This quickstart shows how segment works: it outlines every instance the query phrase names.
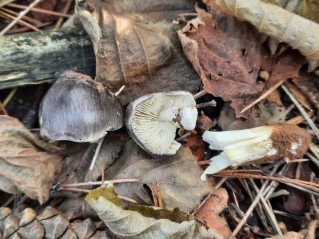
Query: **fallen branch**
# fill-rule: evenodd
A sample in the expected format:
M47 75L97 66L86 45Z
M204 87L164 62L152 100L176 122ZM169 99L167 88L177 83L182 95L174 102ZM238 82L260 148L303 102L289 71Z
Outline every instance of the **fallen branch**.
M11 88L24 85L39 84L46 82L53 82L56 74L68 70L74 70L87 75L94 76L95 72L95 57L91 41L85 31L80 27L73 27L56 30L9 35L0 37L0 89Z

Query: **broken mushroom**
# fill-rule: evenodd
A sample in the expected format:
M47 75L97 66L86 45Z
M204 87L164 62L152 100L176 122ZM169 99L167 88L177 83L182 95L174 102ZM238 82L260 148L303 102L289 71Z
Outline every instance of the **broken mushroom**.
M197 115L198 114L195 101L191 93L184 91L174 91L170 92L156 93L143 96L137 99L128 106L126 113L126 119L125 121L129 134L138 145L151 155L159 156L166 155L174 155L180 147L182 145L173 139L175 138L177 127L182 127L188 130L194 129L196 125Z
M118 99L101 84L93 80L89 76L71 71L67 71L60 76L58 80L54 83L45 96L40 107L40 117L41 136L53 141L66 140L76 142L94 142L106 135L108 131L113 131L122 127L124 123L124 115L123 108Z
M205 182L207 174L214 174L230 166L237 166L249 163L253 161L259 163L268 163L284 157L291 159L295 159L303 156L308 148L311 141L311 138L308 132L295 125L281 124L277 125L274 125L258 127L250 129L230 131L216 132L205 131L203 135L203 140L209 143L212 150L224 150L221 154L211 158L211 162L202 175L201 178Z

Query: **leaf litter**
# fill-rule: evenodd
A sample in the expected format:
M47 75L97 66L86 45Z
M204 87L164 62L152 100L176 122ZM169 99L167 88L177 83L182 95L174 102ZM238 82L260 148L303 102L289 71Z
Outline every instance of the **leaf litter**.
M280 161L273 165L261 166L257 164L222 171L205 182L200 181L201 166L207 164L207 159L219 153L208 149L200 136L207 130L235 130L286 122L297 124L311 132L306 122L315 122L311 127L315 130L317 117L312 111L317 108L317 97L316 76L304 73L303 66L306 62L303 56L279 42L286 42L306 56L309 63L308 68L313 71L317 65L316 46L306 37L317 36L303 25L296 33L293 21L300 19L299 24L305 23L314 28L318 26L287 11L292 11L315 21L316 17L311 1L279 2L286 10L256 1L238 1L225 0L205 1L212 9L207 12L196 6L197 18L185 22L186 26L178 32L179 42L175 30L180 27L170 22L180 13L180 23L194 15L192 2L162 1L161 5L151 0L140 4L136 1L101 2L97 0L79 1L76 10L93 42L97 60L96 80L108 87L114 92L124 85L126 89L118 96L124 105L145 94L160 91L185 90L197 93L201 78L205 92L221 98L218 110L201 109L196 129L191 132L179 130L184 146L173 156L155 159L141 150L122 130L107 135L100 150L93 144L67 144L67 151L39 139L12 117L14 131L6 125L8 117L0 119L3 124L3 160L7 161L7 154L14 157L17 163L23 154L23 168L15 175L17 164L3 171L14 176L0 184L0 189L14 194L21 193L42 203L47 201L52 207L33 207L36 203L25 197L14 205L14 209L0 207L0 231L3 236L34 238L43 235L64 238L105 238L111 237L148 238L167 238L169 234L179 238L227 238L234 236L241 238L272 238L271 235L279 234L276 238L314 238L317 225L315 218L318 212L318 180L315 174L315 165L319 165L319 155L313 146L304 157L285 164ZM252 19L245 7L251 11L261 9L275 11L264 15L258 13L256 19ZM267 25L274 14L278 15L279 23L269 30ZM87 170L95 150L99 153L93 170ZM260 34L259 30L272 37L268 42L269 48L265 45L267 36ZM296 106L289 101L294 97L301 103ZM37 233L28 233L29 227L37 228ZM89 193L86 204L82 195ZM242 110L253 102L249 111ZM98 184L103 187L90 192ZM301 115L299 111L303 106L306 110ZM183 56L182 48L190 63ZM286 96L286 88L292 95ZM299 40L297 45L290 39ZM307 33L298 35L299 30ZM0 104L5 113L5 105ZM255 28L242 20L250 22ZM219 187L223 184L227 190Z

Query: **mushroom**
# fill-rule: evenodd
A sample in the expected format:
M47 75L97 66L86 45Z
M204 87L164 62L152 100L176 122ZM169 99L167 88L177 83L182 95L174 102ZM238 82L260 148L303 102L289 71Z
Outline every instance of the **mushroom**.
M282 158L296 159L303 156L311 143L311 138L309 133L298 126L285 124L278 124L258 127L250 129L218 132L205 131L202 137L204 141L208 142L210 145L210 149L217 150L224 150L221 154L213 157L210 164L201 176L201 180L206 181L206 174L214 174L230 166L237 166L253 162L256 163L269 163Z
M93 80L88 76L72 71L65 71L51 87L45 96L40 107L40 132L41 136L53 141L66 140L76 142L94 142L106 135L108 131L113 131L122 127L124 123L124 115L123 108L119 100L100 83Z
M175 154L180 147L182 145L174 140L176 135L176 129L181 126L187 130L195 129L198 111L197 113L196 103L192 94L185 91L173 91L169 92L156 93L143 96L137 99L127 107L125 123L129 134L134 141L149 154L156 156L171 155Z

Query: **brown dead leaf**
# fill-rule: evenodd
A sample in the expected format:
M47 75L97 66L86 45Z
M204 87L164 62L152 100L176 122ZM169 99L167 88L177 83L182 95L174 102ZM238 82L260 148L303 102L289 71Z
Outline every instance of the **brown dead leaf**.
M196 127L204 132L204 131L209 130L216 125L216 124L217 123L212 120L202 112L200 112L202 113L198 116L196 124Z
M319 64L319 25L307 19L275 5L264 3L259 0L203 0L206 4L214 9L216 8L221 10L232 16L236 16L238 19L250 22L253 25L261 32L265 33L280 42L288 43L293 49L297 49L300 53L304 55L309 63L308 68L309 71L313 71Z
M205 195L209 194L212 189L208 183L200 181L200 176L202 172L201 168L196 163L196 159L188 148L182 147L175 156L159 159L149 159L149 156L145 153L130 139L125 145L121 156L115 161L114 165L105 172L106 179L125 178L135 178L141 181L137 183L116 184L115 189L118 194L134 199L140 204L153 205L149 189L158 182L160 189L164 208L170 209L178 207L185 212L190 212L198 206L201 200Z
M205 153L205 149L206 147L204 142L202 139L202 137L197 134L191 134L191 135L187 137L185 146L189 148L194 156L195 156L197 161L200 161L204 159Z
M205 224L208 228L213 229L214 232L218 235L220 235L220 238L229 238L231 234L231 232L225 219L224 218L219 216L219 215L227 206L228 198L228 194L226 190L222 188L218 189L214 193L196 213L195 216L196 220L197 220Z
M315 109L319 109L319 82L317 78L313 76L308 76L310 75L302 77L297 77L293 78L293 82L301 91L311 103L312 104L317 108Z
M283 204L284 209L288 212L294 215L304 215L308 210L309 195L306 193L292 187L287 187L287 191L288 190L290 194L288 195L287 199ZM294 165L290 166L288 170L285 175L286 177L293 178L306 181L310 181L310 176L312 172L312 171L308 164L304 163L300 163L302 164Z
M101 176L102 172L110 166L118 156L124 144L128 140L128 136L120 133L110 133L105 137L94 166L92 170L89 170L89 167L92 161L93 156L96 149L96 144L73 144L73 149L81 147L76 152L69 155L63 160L63 164L62 171L59 177L59 182L63 187L63 184L73 184L82 182L95 181ZM57 194L60 196L70 196L75 197L82 193L75 192L61 191Z
M285 54L281 55L277 61L271 66L272 69L266 69L271 72L271 74L266 86L269 88L277 83L281 80L283 80L299 76L299 71L302 66L302 65L306 63L305 58L302 56L297 52L291 51L292 52L288 52Z
M218 119L218 123L219 127L223 130L236 130L243 129L252 128L260 126L282 123L285 121L287 113L285 107L280 107L273 103L265 101L259 103L253 107L252 112L249 118L245 119L236 119L234 110L227 104L224 106Z
M308 94L304 94L296 85L289 81L285 83L285 85L288 89L300 103L304 108L310 111L314 110L313 109L313 104L312 106L311 98L309 98Z
M172 2L165 1L159 5L156 1L147 1L143 4L133 3L130 1L119 1L124 4L122 6L115 1L109 1L103 2L92 0L77 3L76 11L83 24L84 27L92 39L96 55L97 68L96 75L96 80L107 86L110 90L114 92L124 85L126 86L124 90L119 96L122 103L126 104L143 95L150 93L156 92L160 89L162 91L185 90L193 92L197 90L200 83L197 75L193 68L188 64L183 54L182 50L172 23L164 21L157 21L165 19L167 11L169 15L177 9L182 9L190 6L190 1L186 1L182 3L180 1ZM155 22L148 21L149 17L155 11L160 11L154 16Z
M256 81L259 71L262 57L261 52L261 46L262 40L259 34L247 24L241 22L218 11L215 11L211 14L197 8L198 18L205 24L199 25L197 32L188 32L186 28L178 32L185 54L192 64L204 83L204 90L216 96L221 97L226 101L231 101L231 106L235 109L237 117L243 116L248 117L248 111L241 115L240 111L252 101L258 97L263 88L264 84Z
M62 164L61 159L59 156L47 153L48 150L57 150L58 148L52 145L46 143L29 132L17 119L5 116L0 116L0 189L13 194L24 193L29 197L43 203L47 201L49 197L49 193L54 179L59 172Z

